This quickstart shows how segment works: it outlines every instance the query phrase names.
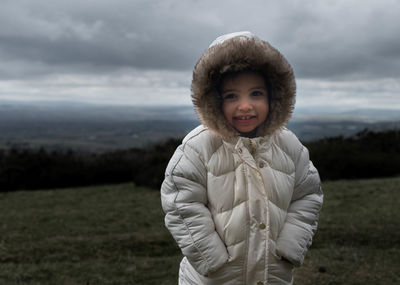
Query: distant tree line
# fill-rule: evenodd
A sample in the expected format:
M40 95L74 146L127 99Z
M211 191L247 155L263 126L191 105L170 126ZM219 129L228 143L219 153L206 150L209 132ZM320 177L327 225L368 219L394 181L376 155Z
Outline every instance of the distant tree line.
M166 166L179 141L172 139L160 144L143 149L137 148L101 153L85 153L68 150L58 150L48 151L42 148L36 149L13 147L8 150L0 150L0 191L28 190L72 187L79 186L133 182L137 185L146 186L157 189L162 183Z
M393 130L381 132L373 132L366 129L347 139L342 136L322 139L304 144L309 148L311 159L316 166L323 181L324 180L351 179L362 178L387 177L400 175L400 130Z
M137 185L158 189L164 178L164 171L171 156L181 141L180 139L171 139L165 142L143 149L136 148L103 153L82 153L69 150L48 151L42 148L36 149L13 147L7 150L0 150L0 191L28 190L71 187L89 185L133 182ZM340 137L327 138L305 143L310 152L311 159L319 171L321 178L325 180L384 177L400 175L400 130L395 130L375 133L365 130L352 137L348 138Z

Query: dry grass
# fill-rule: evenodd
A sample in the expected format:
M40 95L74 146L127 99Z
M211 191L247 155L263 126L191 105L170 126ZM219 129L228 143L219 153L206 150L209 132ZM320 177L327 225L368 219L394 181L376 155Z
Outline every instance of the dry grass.
M159 192L127 184L119 185L43 191L0 193L0 284L28 284L32 285L63 284L177 284L178 267L181 255L173 240L164 227ZM325 203L321 213L319 230L303 267L295 270L295 284L399 284L400 252L399 248L400 232L400 214L398 210L400 198L400 178L324 182Z

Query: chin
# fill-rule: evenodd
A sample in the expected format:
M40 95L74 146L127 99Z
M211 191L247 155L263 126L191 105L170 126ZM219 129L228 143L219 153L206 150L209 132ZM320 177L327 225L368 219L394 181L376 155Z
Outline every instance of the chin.
M247 131L242 131L238 130L238 131L240 134L240 136L251 138L254 138L256 135L256 131L258 130L254 129L253 130Z

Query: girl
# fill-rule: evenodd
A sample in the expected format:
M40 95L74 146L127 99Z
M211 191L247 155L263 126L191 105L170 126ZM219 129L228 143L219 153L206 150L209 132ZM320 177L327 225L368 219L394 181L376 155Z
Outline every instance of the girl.
M317 228L318 215L322 204L322 195L318 173L309 159L308 151L299 141L294 134L285 128L293 109L295 101L295 81L292 69L283 56L275 49L249 32L240 32L222 36L216 39L194 67L192 86L192 98L197 113L202 124L187 135L170 160L161 190L162 205L166 215L165 219L166 225L181 249L184 257L180 265L179 284L293 284L293 267L301 265Z

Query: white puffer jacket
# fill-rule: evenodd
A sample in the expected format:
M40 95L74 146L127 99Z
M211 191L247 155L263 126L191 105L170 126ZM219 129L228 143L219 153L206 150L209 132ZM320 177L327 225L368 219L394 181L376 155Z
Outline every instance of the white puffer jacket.
M284 58L272 47L251 35L244 33L220 40L207 51L196 65L192 84L193 98L199 117L203 124L188 134L171 159L166 171L166 175L161 191L166 224L185 256L181 263L179 278L179 284L291 284L293 277L293 266L301 265L317 227L318 214L322 204L322 195L318 173L310 161L307 150L290 131L283 127L289 116L294 103L294 78L290 67ZM255 65L246 59L246 65L239 61L240 56L233 61L225 62L243 49L248 50L258 44L260 55L260 50L274 53L274 72L269 65L265 69L272 86L272 98L270 106L270 114L264 125L259 128L257 137L251 139L239 136L220 116L220 108L214 99L215 90L202 83L199 74L204 77L204 66L210 70L248 68ZM236 46L230 54L222 59L215 55L223 46ZM276 72L284 63L287 72ZM285 116L273 113L286 110ZM259 57L257 63L263 64ZM213 80L206 71L209 80ZM291 98L282 99L278 96Z

